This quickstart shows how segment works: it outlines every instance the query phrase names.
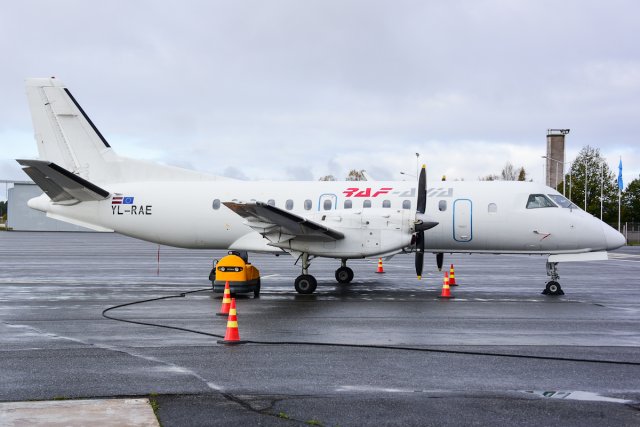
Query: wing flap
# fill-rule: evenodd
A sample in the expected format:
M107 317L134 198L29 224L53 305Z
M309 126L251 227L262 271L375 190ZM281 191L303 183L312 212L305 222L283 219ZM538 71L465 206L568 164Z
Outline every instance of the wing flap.
M339 232L307 219L262 202L243 203L229 202L222 202L225 206L245 219L248 225L268 238L266 235L276 233L280 236L277 241L289 240L287 239L303 237L322 240L328 240L333 241L343 239L344 235Z
M52 162L36 160L17 160L19 164L23 166L24 172L50 197L53 202L62 203L68 202L97 201L105 199L109 196L109 192L74 174Z

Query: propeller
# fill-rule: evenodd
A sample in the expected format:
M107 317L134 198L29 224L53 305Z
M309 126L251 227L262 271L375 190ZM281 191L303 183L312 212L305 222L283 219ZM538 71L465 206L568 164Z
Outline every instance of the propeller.
M437 267L440 272L442 269L444 258L444 254L442 253L437 253L436 256Z
M417 232L416 235L416 251L415 262L416 272L418 279L421 279L423 269L424 257L424 232Z
M421 279L424 261L425 231L439 224L437 222L432 220L425 215L427 197L426 166L423 165L418 178L418 190L417 199L416 218L414 223L416 250L415 262L416 272L418 279Z
M424 216L426 208L426 166L423 165L418 178L418 187L417 202L415 226L414 226L416 234L416 251L415 262L416 272L418 279L421 279L423 270L424 256L424 242L425 238L423 224L424 226Z

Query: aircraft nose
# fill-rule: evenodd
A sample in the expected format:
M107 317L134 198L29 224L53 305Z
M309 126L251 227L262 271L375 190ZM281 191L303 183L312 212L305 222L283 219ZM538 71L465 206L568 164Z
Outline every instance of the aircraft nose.
M603 224L604 233L606 241L607 250L613 250L623 246L626 244L626 240L624 236L619 232L607 224Z

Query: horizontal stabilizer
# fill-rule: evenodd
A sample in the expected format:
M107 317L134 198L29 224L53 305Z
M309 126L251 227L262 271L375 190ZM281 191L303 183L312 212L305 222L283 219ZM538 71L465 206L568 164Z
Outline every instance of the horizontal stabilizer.
M69 202L96 201L105 199L109 196L109 192L76 175L52 162L36 160L17 160L19 164L23 166L24 171L50 198L54 202L62 203Z
M223 204L240 216L246 219L249 226L264 234L276 231L280 234L289 235L293 238L303 236L320 238L323 240L339 240L345 237L343 234L305 218L261 202L249 203L224 202Z

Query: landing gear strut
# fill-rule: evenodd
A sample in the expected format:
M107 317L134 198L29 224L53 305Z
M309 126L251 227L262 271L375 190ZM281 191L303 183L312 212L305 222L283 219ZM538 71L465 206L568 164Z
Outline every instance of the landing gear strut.
M559 282L558 281L560 277L558 273L557 262L547 262L546 265L547 274L551 280L547 283L545 288L542 292L542 294L555 296L564 295Z
M354 273L352 269L346 266L347 259L341 259L341 267L336 270L335 275L336 280L341 284L347 284L352 281L354 277Z
M303 294L312 294L316 289L317 285L317 281L313 276L308 274L308 268L310 265L309 254L304 252L301 256L302 262L302 274L296 278L295 283L295 288L298 293Z

